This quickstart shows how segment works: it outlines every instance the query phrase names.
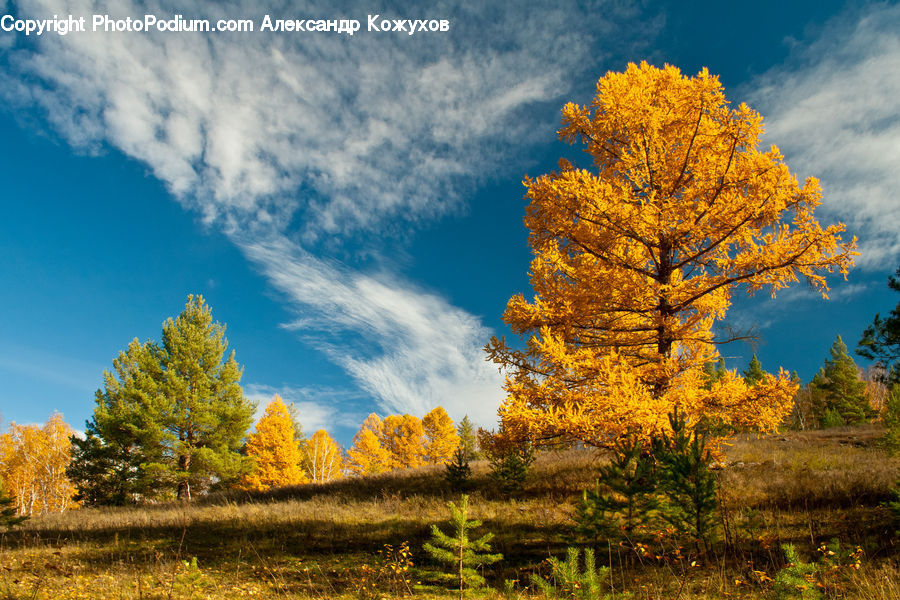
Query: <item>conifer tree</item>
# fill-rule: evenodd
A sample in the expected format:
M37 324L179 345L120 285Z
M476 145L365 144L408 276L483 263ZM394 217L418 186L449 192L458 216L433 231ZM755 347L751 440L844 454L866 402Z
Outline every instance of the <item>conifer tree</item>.
M453 460L446 464L445 478L451 490L458 492L463 492L468 490L471 485L471 470L467 453L461 445L454 451Z
M676 408L669 416L672 433L671 437L664 434L655 440L654 453L660 462L661 472L661 485L666 501L662 509L662 517L670 523L680 532L689 535L697 541L698 550L709 547L715 523L714 517L718 504L716 478L710 467L712 460L703 435L694 428L689 428L685 418Z
M17 516L17 509L15 499L7 495L6 487L2 479L0 479L0 526L7 529L24 521L28 517L24 516Z
M872 324L865 329L858 345L856 352L861 356L874 361L884 368L885 378L890 384L900 384L900 301L885 319L876 314ZM900 293L900 266L895 275L890 277L888 283L890 289Z
M478 450L478 445L474 427L467 414L457 426L457 431L460 441L460 445L466 453L468 460L477 460L481 458L481 454Z
M551 580L545 579L541 576L536 574L532 575L531 581L535 588L541 592L542 596L549 599L594 600L606 600L611 597L604 593L604 582L611 572L609 567L596 567L595 555L593 548L588 547L584 549L584 568L581 567L579 558L580 550L575 547L568 547L566 559L562 561L552 556L548 561L551 567Z
M900 536L900 481L898 481L896 487L890 488L889 493L890 491L891 498L882 504L890 511L895 526L898 528L894 533L895 536Z
M872 410L865 396L865 383L859 378L859 371L855 363L848 353L847 348L839 335L830 349L830 359L826 359L824 368L814 381L816 386L824 393L825 410L831 410L839 414L844 424L856 424L864 422L872 416Z
M778 573L773 583L772 589L776 596L777 600L822 600L822 594L811 579L818 571L817 565L803 562L793 544L785 544L781 546L787 563Z
M728 103L719 79L704 69L692 78L669 65L629 64L624 73L609 72L597 82L597 93L589 105L566 104L559 135L562 140L580 144L591 157L584 166L562 159L556 171L525 181L529 203L525 217L533 259L528 273L534 296L513 295L502 318L525 343L520 350L495 337L487 346L488 356L506 370L506 397L498 413L510 435L545 442L567 437L591 445L609 447L617 438L634 432L647 438L669 429L666 417L676 405L696 424L701 416L738 428L774 431L788 412L795 390L785 371L751 387L730 371L711 389L706 388L703 365L716 359L715 324L726 316L733 295L742 289L751 293L767 289L775 293L803 277L817 292L827 292L826 272L848 273L856 243L840 240L844 225L820 226L814 211L821 201L821 189L813 177L800 184L775 147L759 148L763 118L748 106Z
M103 371L104 388L96 390L93 417L85 423L85 439L72 438L73 456L68 471L78 490L79 498L91 505L122 505L142 495L153 496L159 492L157 483L152 481L144 467L148 463L160 461L165 450L161 425L155 418L153 412L162 375L154 344L149 341L141 343L135 338L113 361L113 371Z
M387 450L389 457L389 464L391 469L402 468L414 468L426 464L423 457L425 444L424 431L421 420L411 414L386 416L382 424L382 445Z
M458 506L451 502L447 502L451 515L450 523L453 529L452 536L444 533L435 525L431 526L432 540L422 546L434 560L452 567L453 573L445 574L443 578L458 583L459 596L462 600L465 588L482 586L485 582L484 578L476 572L478 567L495 563L503 559L502 554L491 554L490 542L493 537L493 533L487 533L479 538L473 540L471 531L481 526L481 520L468 520L469 499L468 495L462 495Z
M705 388L711 391L716 384L724 379L726 370L724 358L720 358L714 362L711 361L704 364L704 368Z
M742 374L746 384L753 386L765 381L767 373L762 369L761 364L754 352L747 368Z
M448 462L452 457L455 450L459 444L459 437L452 420L441 406L437 406L423 417L422 424L425 438L424 447L424 459L429 464L443 464Z
M348 457L348 469L353 473L359 475L377 474L391 469L391 457L387 449L382 445L383 429L382 420L373 412L366 419L353 439L353 444L347 453Z
M147 465L163 480L170 480L176 485L178 499L191 499L191 487L207 486L213 477L226 481L237 477L249 467L239 453L241 441L252 421L253 405L245 399L239 382L242 372L232 352L226 359L227 343L224 326L213 321L210 309L202 297L190 295L180 316L164 322L161 342L155 353L162 372L158 394L154 399L152 420L161 427L163 444L168 449L160 461Z
M890 389L886 397L884 411L882 417L884 423L887 429L884 439L885 444L888 449L894 452L900 451L900 384L893 384Z
M104 388L96 393L94 415L87 428L100 442L91 439L77 453L76 472L96 472L105 484L89 493L99 500L108 499L117 502L136 493L165 496L173 492L181 499L191 499L193 489L208 487L214 480L228 482L245 472L250 465L239 453L241 442L252 421L253 405L245 399L240 384L241 370L232 353L226 358L227 343L224 326L213 321L210 309L201 296L190 295L179 317L164 322L161 343L133 341L113 362L114 372L104 372Z
M502 444L495 448L489 456L491 467L491 475L501 492L508 494L521 491L526 481L531 466L535 459L534 449L530 441L516 443Z
M76 500L86 506L103 505L125 505L137 498L141 489L139 480L141 471L140 457L136 446L111 443L104 443L98 432L96 422L90 419L86 424L84 439L72 435L72 459L67 469L67 475L77 489Z
M657 505L655 494L658 487L657 463L639 438L632 437L622 440L616 445L614 455L609 463L600 467L596 490L584 490L581 502L576 504L575 523L575 532L577 536L589 542L607 538L618 538L633 539L635 527L646 522Z
M255 462L255 468L242 478L241 487L254 490L265 490L275 487L298 485L309 480L301 466L302 456L296 440L296 429L288 408L277 394L266 407L265 412L256 425L256 432L249 435L245 446L246 454Z

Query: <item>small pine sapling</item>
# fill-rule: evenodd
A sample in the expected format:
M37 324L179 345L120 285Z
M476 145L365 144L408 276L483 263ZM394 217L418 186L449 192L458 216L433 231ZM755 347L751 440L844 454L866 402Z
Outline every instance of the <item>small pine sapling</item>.
M532 584L547 598L571 598L579 600L601 600L606 597L602 590L603 584L609 573L609 567L596 568L593 548L585 548L584 553L584 569L582 570L579 563L579 549L574 547L568 547L565 562L555 558L547 559L552 571L549 580L534 574L531 579Z
M491 469L491 476L495 481L502 492L508 494L521 491L527 478L530 467L535 459L534 449L530 442L523 442L503 449L490 457Z
M777 573L773 586L773 591L777 600L820 600L822 595L812 580L818 569L817 565L810 563L804 563L800 558L794 546L786 543L782 547L788 564Z
M575 533L578 538L588 541L593 541L602 538L631 538L636 526L647 521L657 505L655 494L658 484L656 463L652 456L644 452L644 445L640 440L631 437L617 443L612 462L599 468L599 476L595 490L584 490L582 499L575 507Z
M443 573L443 578L458 584L459 596L462 600L465 589L479 587L485 584L484 578L475 570L480 566L496 563L503 558L502 554L491 554L490 540L494 537L492 533L488 533L476 539L470 539L470 532L483 524L480 520L468 520L468 495L462 495L458 506L448 501L451 517L450 522L454 529L453 537L444 533L435 525L431 526L432 540L422 547L436 561L453 567L454 573Z
M464 447L460 445L455 452L451 461L446 464L445 479L453 492L466 492L471 486L471 470L469 464L468 454Z
M657 440L655 453L661 465L661 486L667 500L662 508L662 517L683 534L689 535L697 541L698 551L703 547L708 549L715 524L715 512L718 507L717 482L711 467L712 458L703 435L694 430L688 430L686 420L677 409L668 416L673 433L671 438L664 434Z
M826 429L844 426L846 424L839 411L835 408L826 408L822 415L822 428Z

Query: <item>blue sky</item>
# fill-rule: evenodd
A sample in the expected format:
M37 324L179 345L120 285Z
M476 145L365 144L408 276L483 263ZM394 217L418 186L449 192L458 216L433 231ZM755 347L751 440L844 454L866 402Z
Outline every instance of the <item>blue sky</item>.
M180 312L189 293L204 294L243 367L246 394L264 403L275 392L298 404L306 431L326 427L346 444L367 413L424 412L441 403L456 420L466 413L490 426L502 394L500 377L480 351L491 335L507 333L500 314L511 294L529 291L522 177L549 171L561 155L583 161L578 150L555 141L560 107L567 101L588 102L599 77L632 61L674 64L690 75L705 66L720 75L730 101L747 102L766 116L766 144L776 143L798 176L817 175L825 186L821 222L844 221L864 253L847 281L834 280L831 301L819 300L801 285L772 299L737 299L728 323L758 329L758 354L769 371L782 366L810 379L838 333L852 346L874 314L896 305L885 279L900 264L900 174L900 7L893 3L763 2L739 9L721 2L675 3L572 2L484 3L294 3L117 2L32 0L0 3L0 13L29 18L107 13L114 17L181 14L190 19L278 17L360 19L363 30L352 37L333 33L77 33L32 37L0 31L0 252L0 411L5 422L42 422L55 409L78 429L90 415L102 372L133 337L158 339L163 320ZM407 34L365 31L368 13L390 18L449 19L450 32ZM742 343L723 349L730 368L744 368L753 349Z

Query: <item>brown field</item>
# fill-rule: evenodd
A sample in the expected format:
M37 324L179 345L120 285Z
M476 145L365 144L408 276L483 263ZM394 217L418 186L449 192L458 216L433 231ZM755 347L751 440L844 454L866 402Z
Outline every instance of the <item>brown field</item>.
M442 467L426 469L282 490L266 494L231 493L214 495L192 504L170 504L111 509L85 509L37 517L0 537L0 599L100 598L104 599L271 598L380 598L384 597L451 598L458 595L434 583L435 567L422 550L432 524L447 521L446 502L458 497L445 489ZM770 581L784 564L781 543L794 543L808 562L817 560L821 543L837 540L843 549L861 556L858 570L849 558L834 562L818 580L824 598L900 600L900 543L887 510L879 506L900 476L900 460L877 447L878 428L864 427L735 439L725 449L719 476L723 505L717 543L710 553L699 555L664 531L648 535L642 549L599 541L595 546L600 563L610 566L607 597L641 599L777 598ZM531 573L548 573L547 557L565 555L574 503L595 480L594 466L603 458L587 451L541 452L524 490L510 499L495 493L486 463L474 463L475 487L470 494L473 512L496 537L492 546L506 558L484 572L490 586L469 596L489 598L537 598L529 586ZM412 552L412 569L393 575L384 545L397 549L405 542Z

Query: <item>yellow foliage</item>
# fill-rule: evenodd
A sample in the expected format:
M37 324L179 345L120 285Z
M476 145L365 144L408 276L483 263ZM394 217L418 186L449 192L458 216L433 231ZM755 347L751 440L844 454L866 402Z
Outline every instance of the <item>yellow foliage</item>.
M424 431L421 420L414 416L405 414L403 415L391 415L385 418L382 424L382 444L389 454L389 469L418 467L426 464L423 457L424 451Z
M342 477L343 465L343 455L341 447L325 430L319 430L306 442L306 454L304 463L313 483L322 483Z
M540 439L565 436L604 446L622 434L648 435L668 427L667 414L677 405L694 424L702 415L761 430L772 430L787 413L796 387L784 371L750 388L733 372L707 390L702 373L703 365L717 358L712 326L724 317L738 285L750 293L766 288L772 295L801 278L827 298L826 272L848 272L856 242L841 243L842 224L822 228L813 216L822 194L817 180L809 177L802 187L788 170L778 149L758 150L763 118L744 104L730 108L717 77L704 70L691 79L672 66L659 69L644 63L601 77L591 106L565 105L559 136L570 143L581 141L593 160L593 168L579 168L562 159L559 171L524 181L530 202L525 219L534 255L529 276L535 295L531 301L520 295L511 298L503 317L516 333L527 337L527 351L515 351L496 338L486 347L490 357L507 368L506 399L499 410L503 426L511 435Z
M42 427L33 425L25 426L11 423L7 433L0 435L0 476L5 482L8 494L15 499L18 515L31 515L35 513L58 512L77 506L73 501L76 490L65 474L71 459L71 447L70 438L74 432L59 413L54 413Z
M256 432L249 435L246 445L247 455L255 460L256 466L254 471L243 478L240 485L243 489L266 490L275 487L297 485L310 481L301 466L302 454L294 438L294 425L287 407L279 395L275 395L274 399L267 406L265 412L256 425Z
M348 451L348 469L353 473L359 475L377 474L389 470L391 466L390 454L382 445L382 421L376 414L372 413L366 419L353 439L353 445Z
M442 464L451 460L456 449L459 445L459 436L452 420L441 406L437 406L423 417L422 422L425 437L424 454L425 461L430 464Z

